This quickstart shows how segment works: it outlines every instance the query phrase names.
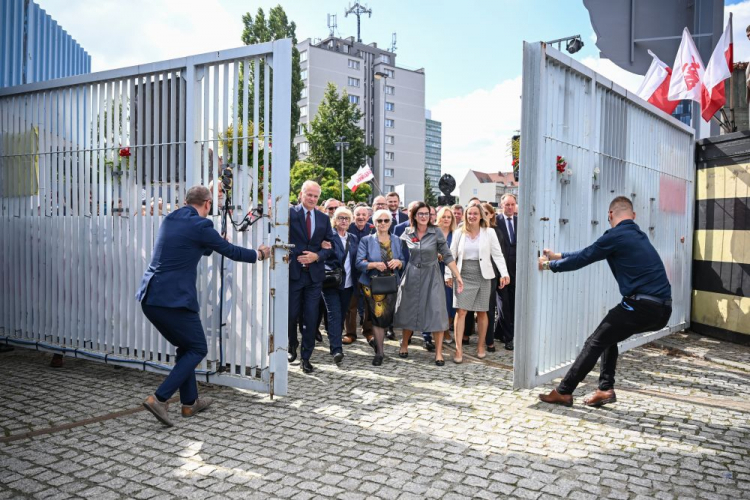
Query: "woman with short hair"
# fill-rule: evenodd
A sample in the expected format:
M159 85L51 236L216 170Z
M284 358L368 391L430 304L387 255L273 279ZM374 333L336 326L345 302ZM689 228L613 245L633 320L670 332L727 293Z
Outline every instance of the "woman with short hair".
M485 340L488 324L487 312L489 308L491 281L495 273L492 265L493 261L501 273L500 288L508 284L510 280L502 250L494 230L489 230L481 204L467 207L463 215L463 225L454 232L451 249L464 282L463 290L454 288L454 305L456 312L454 327L456 346L455 363L462 363L462 347L464 320L468 311L476 311L479 336L477 347L477 356L481 359L485 357ZM448 283L452 282L450 274L446 271L445 276Z
M452 244L453 233L457 227L457 223L451 206L443 206L437 213L437 228L441 231L448 246ZM454 325L455 310L453 306L453 289L444 284L444 289L446 301L446 306L449 323L449 328L444 331L443 341L448 344L452 343L452 338L450 332L450 327ZM441 276L445 274L445 270L446 266L441 255L438 256Z
M359 281L367 310L372 323L372 327L375 340L375 355L372 362L373 366L381 366L384 356L384 347L385 329L392 325L397 293L374 295L371 289L371 281L373 276L395 274L398 278L403 265L403 252L401 243L398 238L390 233L390 229L392 217L388 210L379 209L373 212L373 221L376 227L376 232L361 239L357 252L356 267L361 272Z

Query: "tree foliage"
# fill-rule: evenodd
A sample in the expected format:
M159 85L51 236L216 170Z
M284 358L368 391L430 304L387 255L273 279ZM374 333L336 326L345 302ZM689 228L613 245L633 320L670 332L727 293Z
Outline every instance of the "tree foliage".
M283 8L279 4L269 10L267 20L263 8L259 8L254 19L249 12L242 16L244 27L241 38L242 42L246 45L257 44L291 37L293 45L292 56L291 139L290 146L292 163L296 162L297 156L296 148L292 144L298 125L300 114L298 103L301 97L303 86L300 73L300 56L297 48L296 27L295 22L290 22ZM265 60L261 60L259 70L260 79L259 84L260 93L259 112L260 129L265 129L263 121L265 106L263 97L265 92L264 73ZM250 63L248 114L249 120L253 119L253 107L255 100L255 77L254 63ZM239 93L238 104L240 120L242 120L244 103L242 98L244 83L244 65L242 65L238 85Z
M325 200L330 198L341 199L341 183L340 172L335 169L323 167L312 163L301 161L297 161L292 168L290 175L290 202L297 203L302 184L307 180L312 180L318 183L321 187L320 204ZM347 196L347 201L351 200L358 201L366 201L371 193L371 187L367 184L360 186L353 195L349 189L345 187L345 193Z
M424 183L424 202L432 207L438 207L438 202L433 190L430 179L425 170Z
M345 90L340 94L334 84L329 83L315 117L312 121L306 135L309 145L309 158L311 162L324 167L335 169L340 175L341 163L341 152L337 150L335 145L343 136L345 142L349 142L349 148L344 153L344 176L347 181L353 176L360 167L366 163L366 158L374 156L376 148L366 145L364 130L358 125L364 115L356 103L351 103ZM359 193L365 186L360 186L355 195Z

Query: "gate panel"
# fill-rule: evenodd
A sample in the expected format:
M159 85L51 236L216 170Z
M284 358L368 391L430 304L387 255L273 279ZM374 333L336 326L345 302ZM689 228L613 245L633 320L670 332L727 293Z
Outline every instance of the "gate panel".
M621 299L616 283L605 260L572 273L541 273L536 262L545 247L559 252L577 250L589 245L608 229L607 214L610 201L616 196L624 195L632 199L636 213L636 222L650 238L664 262L673 292L673 315L664 330L632 337L619 346L622 351L689 326L693 204L694 198L693 130L569 57L543 44L524 43L524 56L520 172L520 183L514 384L515 388L530 388L549 381L565 373L588 337L606 314ZM564 157L568 165L563 175L556 171L556 156Z
M134 298L164 216L184 204L186 189L195 184L211 185L215 207L220 207L219 179L222 165L232 165L234 182L231 210L237 223L251 210L256 211L250 231L240 232L228 227L228 240L252 248L264 243L274 246L273 258L253 266L224 260L224 287L220 280L222 260L216 253L200 262L197 286L210 353L197 370L203 381L286 394L287 273L282 259L288 237L286 225L288 205L290 144L291 40L280 41L106 72L0 90L0 247L4 255L0 271L0 341L154 371L170 370L176 352L146 320ZM272 137L282 146L271 156ZM212 217L218 230L222 219L217 211Z

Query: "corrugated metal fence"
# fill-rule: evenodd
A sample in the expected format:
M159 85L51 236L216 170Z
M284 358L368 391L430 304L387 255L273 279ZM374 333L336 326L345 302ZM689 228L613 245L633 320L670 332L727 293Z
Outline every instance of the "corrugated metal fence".
M89 73L91 69L91 57L62 27L34 2L27 0L1 0L0 5L0 87L7 87Z
M590 245L608 228L607 215L609 203L615 196L624 195L632 199L637 215L636 222L649 236L665 264L673 291L673 314L665 330L632 338L620 345L622 351L689 325L690 313L690 284L694 188L693 133L691 129L562 53L542 44L524 43L524 55L520 174L518 278L516 308L516 340L514 385L518 388L534 387L562 375L580 351L584 342L605 315L621 298L607 263L601 262L573 273L543 273L537 270L537 259L544 247L566 252ZM563 156L568 165L565 174L556 173L556 156Z
M262 208L264 217L247 232L229 234L241 246L276 245L273 259L254 265L226 265L224 318L219 317L219 255L200 261L198 285L202 319L208 337L209 355L197 371L214 382L285 394L286 390L287 298L287 265L274 265L283 255L287 234L291 89L291 40L276 42L0 90L0 253L0 341L53 350L151 370L168 370L175 351L145 319L134 297L164 215L182 205L187 187L217 179L220 163L235 163L234 213L237 220L251 208ZM213 184L214 207L219 207L218 183ZM219 324L225 323L222 348L219 352ZM271 154L271 137L281 145ZM228 371L218 374L221 357ZM272 178L263 174L273 163Z

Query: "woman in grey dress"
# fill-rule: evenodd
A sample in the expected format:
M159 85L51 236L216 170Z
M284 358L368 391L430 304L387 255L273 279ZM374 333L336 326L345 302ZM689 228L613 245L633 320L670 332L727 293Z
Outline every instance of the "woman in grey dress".
M464 321L468 311L476 311L479 336L477 346L477 355L480 359L485 357L485 337L488 325L488 315L491 287L491 280L495 277L494 262L501 276L499 283L500 289L509 284L510 280L502 250L494 230L489 229L481 205L468 206L464 214L463 225L454 232L451 245L451 251L464 280L463 290L454 288L454 305L456 312L454 323L456 346L456 353L453 359L455 363L462 363L462 342L464 330ZM450 281L450 276L446 271L445 275L446 281Z
M430 210L428 205L420 201L409 211L410 225L400 237L408 252L408 261L400 285L397 298L394 326L404 329L399 356L403 358L408 357L408 344L413 331L434 332L436 349L435 364L443 367L442 342L443 332L448 329L448 318L445 300L444 283L438 264L438 254L443 255L443 261L451 272L456 281L458 290L462 290L463 282L450 250L441 231L430 223Z

